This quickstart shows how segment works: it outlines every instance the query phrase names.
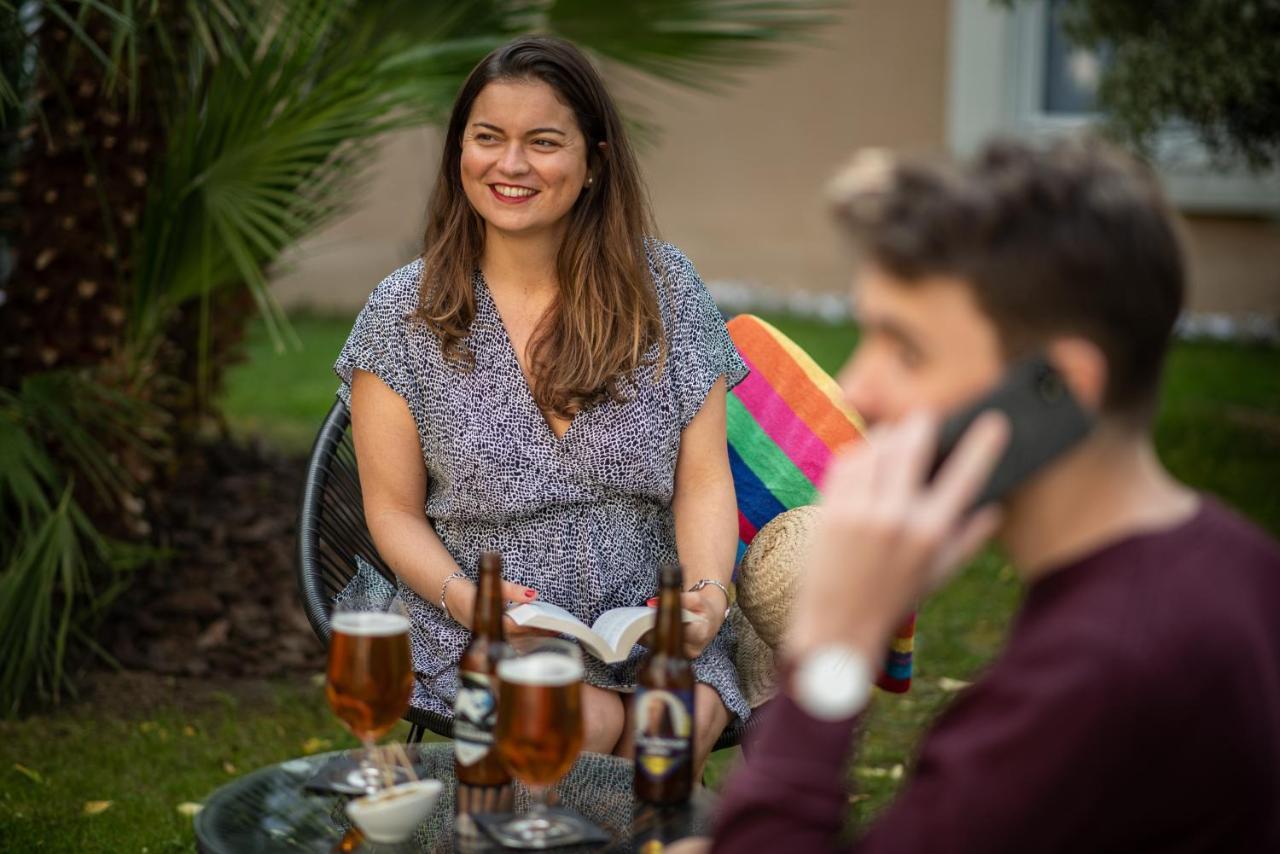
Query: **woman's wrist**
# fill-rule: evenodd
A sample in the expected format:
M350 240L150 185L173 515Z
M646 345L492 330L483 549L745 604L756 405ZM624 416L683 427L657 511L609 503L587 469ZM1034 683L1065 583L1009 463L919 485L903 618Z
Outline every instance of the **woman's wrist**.
M473 584L462 571L456 571L444 579L441 585L439 604L445 615L456 622L466 625L459 618L466 609L462 606L466 603L459 600L458 596L466 593Z
M695 582L689 587L689 591L699 594L708 605L708 611L718 616L721 622L727 619L731 604L731 598L727 585L717 579L703 578Z

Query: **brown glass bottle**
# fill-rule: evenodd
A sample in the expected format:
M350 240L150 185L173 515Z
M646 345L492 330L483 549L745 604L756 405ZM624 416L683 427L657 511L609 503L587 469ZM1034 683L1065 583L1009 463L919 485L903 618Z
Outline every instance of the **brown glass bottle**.
M668 564L661 567L659 600L654 637L650 651L639 671L634 701L635 741L635 791L638 801L654 804L671 804L690 798L693 780L694 677L690 663L683 651L683 610L681 605L682 573L678 564Z
M482 552L479 561L479 578L472 623L474 636L459 662L459 685L454 711L455 771L459 783L477 786L490 786L508 783L511 778L493 746L498 710L497 697L497 665L505 650L501 587L502 559L497 552Z

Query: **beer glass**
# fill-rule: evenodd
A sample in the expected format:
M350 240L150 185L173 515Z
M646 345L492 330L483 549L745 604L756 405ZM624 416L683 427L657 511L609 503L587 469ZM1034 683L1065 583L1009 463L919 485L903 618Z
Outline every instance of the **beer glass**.
M360 762L366 788L371 795L378 788L378 773L373 763L375 741L392 729L408 708L413 682L409 643L410 621L398 599L386 610L378 609L359 599L336 606L332 618L326 682L326 697L332 709L348 730L362 742L365 750Z
M496 736L497 751L513 776L530 791L531 811L498 827L502 841L524 847L541 848L569 843L580 836L586 822L563 810L549 811L546 800L549 788L570 770L581 749L584 737L581 703L583 668L579 647L560 639L546 638L525 645L519 655L498 662L499 708Z

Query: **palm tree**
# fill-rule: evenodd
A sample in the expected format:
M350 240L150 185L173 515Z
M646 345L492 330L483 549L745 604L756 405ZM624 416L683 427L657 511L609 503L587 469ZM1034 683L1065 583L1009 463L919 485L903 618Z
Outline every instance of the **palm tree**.
M490 49L519 33L541 31L569 37L610 67L687 86L723 84L736 69L773 59L782 45L805 36L830 19L831 2L744 0L636 0L606 4L590 0L214 0L0 0L0 366L0 643L17 663L0 665L0 708L11 715L26 698L53 699L67 684L62 660L77 636L87 644L92 624L150 541L146 513L194 420L204 412L255 309L279 344L289 341L289 328L267 285L268 272L282 252L341 213L380 139L394 129L440 121L467 71Z

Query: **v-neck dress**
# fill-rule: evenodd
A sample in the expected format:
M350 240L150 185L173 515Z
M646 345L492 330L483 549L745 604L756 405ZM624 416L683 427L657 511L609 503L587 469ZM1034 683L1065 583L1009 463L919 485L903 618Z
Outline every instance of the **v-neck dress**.
M672 507L676 462L683 430L697 414L714 382L723 375L731 388L748 374L715 304L689 260L672 245L653 241L647 245L668 347L664 368L642 367L625 387L627 400L598 403L579 412L561 439L556 437L535 402L482 274L473 275L477 311L465 341L475 359L469 371L444 359L437 337L412 317L418 303L422 260L403 266L379 284L358 317L334 367L342 382L338 395L349 404L353 369L372 372L406 401L416 424L428 476L425 514L461 570L474 580L480 552L493 549L503 554L505 579L537 589L540 599L565 608L589 625L607 609L640 605L657 593L657 567L677 557ZM411 644L416 680L413 705L451 715L456 689L456 667L471 633L401 582L398 592L413 620ZM728 620L693 666L697 680L715 687L728 710L744 719L750 714L732 663L734 637ZM615 690L632 690L644 648L637 645L626 661L609 666L584 653L588 683Z

